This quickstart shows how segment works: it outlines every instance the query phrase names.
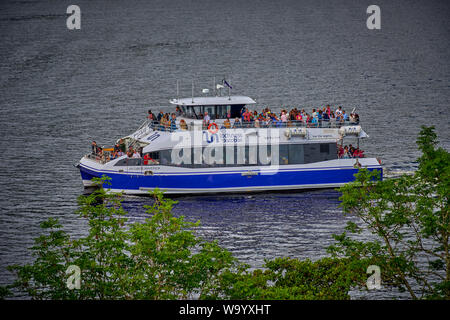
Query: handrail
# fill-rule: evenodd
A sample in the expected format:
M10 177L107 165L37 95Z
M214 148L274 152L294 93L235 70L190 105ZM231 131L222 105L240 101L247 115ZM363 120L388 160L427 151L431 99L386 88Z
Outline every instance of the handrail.
M228 128L224 123L218 125L220 129L252 128L288 128L292 127L315 128L339 128L343 126L350 126L359 125L361 121L349 121L351 120L341 121L319 120L313 123L305 123L304 121L296 120L289 120L284 122L280 121L270 121L251 121L249 122L241 121L237 123L230 121ZM172 132L178 130L183 130L190 131L194 128L191 123L186 123L186 127L183 129L180 124L173 125L169 123L163 124L156 120L152 121L147 121L146 124L152 129L156 131L167 131ZM212 120L208 123L202 123L202 130L207 130L209 125L216 122ZM137 130L143 129L141 128Z

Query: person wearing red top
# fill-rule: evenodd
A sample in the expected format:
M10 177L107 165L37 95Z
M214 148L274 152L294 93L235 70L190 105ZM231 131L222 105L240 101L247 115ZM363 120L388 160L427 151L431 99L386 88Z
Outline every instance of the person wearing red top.
M243 118L245 122L250 122L251 114L248 110L247 108L246 110L243 114Z
M344 150L341 144L340 146L339 144L338 149L338 158L342 158L344 154Z
M148 153L144 155L144 165L148 165L148 162L149 160L153 162L153 160Z

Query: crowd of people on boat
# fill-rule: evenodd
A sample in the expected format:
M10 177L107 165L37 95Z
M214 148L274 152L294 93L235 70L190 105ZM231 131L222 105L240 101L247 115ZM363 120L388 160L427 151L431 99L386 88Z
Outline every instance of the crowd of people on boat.
M122 156L125 154L125 148L126 150L125 144L121 138L120 142L115 144L114 148L110 149L105 149L105 150L101 147L97 145L96 141L93 141L91 145L92 151L92 156L96 158L95 159L99 161L104 161L102 162L113 160Z
M243 107L240 113L240 117L236 117L233 121L229 112L227 118L222 122L221 129L239 128L248 127L266 127L270 126L281 127L305 126L310 127L334 127L340 124L359 124L359 115L353 111L348 115L341 105L333 111L329 104L322 108L313 108L311 113L306 112L304 108L300 110L295 107L289 110L283 109L278 113L272 112L270 108L266 107L260 112ZM188 126L184 118L178 121L177 117L185 115L177 105L175 113L165 113L161 110L157 116L149 109L147 118L151 125L159 130L163 131L188 130ZM114 147L113 149L106 152L93 141L92 144L92 154L98 161L108 161L116 159L126 154L130 158L142 158L147 161L142 153L142 148L135 150L130 146L127 151L122 138ZM364 157L362 150L350 146L339 146L338 155L339 158L359 158ZM203 122L203 126L206 128L213 123L207 111L200 115Z
M338 158L364 158L364 151L362 150L358 147L357 148L353 147L350 143L350 145L346 146L348 145L343 146L341 145L338 146Z
M101 147L97 145L96 141L93 141L91 146L92 148L92 155L97 161L106 162L122 157L126 154L128 159L143 159L143 164L145 165L157 162L151 158L149 154L143 154L143 147L135 148L133 146L129 146L127 150L124 142L122 138L120 141L115 144L113 148L105 149L105 150Z
M236 117L233 124L228 126L229 116L225 122L225 128L232 127L243 127L250 126L259 127L272 126L285 127L304 125L308 127L328 127L346 123L359 124L359 115L353 112L348 115L345 110L344 111L340 105L334 112L328 104L326 107L320 108L313 108L311 113L306 112L304 108L300 110L295 107L287 111L286 109L282 109L279 114L272 112L269 108L265 108L260 112L246 108L241 109L241 117Z
M359 115L354 111L349 114L340 106L333 111L329 105L322 108L315 108L309 113L302 109L293 108L288 111L284 109L277 113L266 107L260 112L243 107L240 113L240 117L231 118L231 114L229 112L220 129L248 127L267 127L269 126L282 127L305 126L310 127L335 127L344 124L359 124ZM156 115L149 109L147 117L152 126L162 131L188 130L187 122L183 119L177 122L177 117L185 115L179 106L174 113L165 113L161 111ZM198 116L203 122L204 127L208 127L212 122L211 118L207 111Z
M151 110L150 111L149 109L147 118L151 125L158 128L159 130L164 131L174 131L178 129L182 129L181 126L182 125L181 120L177 125L177 117L176 113L163 113L161 110L157 116L154 115ZM186 126L186 130L187 130L187 126L184 120L183 121ZM177 107L177 110L179 110L179 107ZM179 114L180 116L183 114Z
M154 163L158 162L156 160L152 159L148 153L144 155L143 152L143 148L134 149L131 145L125 153L125 145L122 138L119 143L116 143L112 151L104 152L103 148L98 146L94 140L92 143L92 154L97 161L107 162L118 158L126 154L128 158L143 159L143 164L145 165ZM357 147L356 148L351 145L346 146L338 145L338 158L364 158L364 151Z

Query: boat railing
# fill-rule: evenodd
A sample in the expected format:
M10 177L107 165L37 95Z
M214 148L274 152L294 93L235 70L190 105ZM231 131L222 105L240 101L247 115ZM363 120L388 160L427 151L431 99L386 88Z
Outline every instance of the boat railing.
M104 164L108 161L106 157L106 154L104 155L90 153L85 155L85 158L95 161L99 163Z
M222 123L216 123L213 119L207 123L203 122L201 126L202 130L206 130L213 128L214 131L221 129L253 128L287 128L292 127L315 128L339 128L343 126L350 126L359 125L360 121L341 121L319 120L307 123L299 120L291 120L283 122L281 121L251 121L247 122L245 121ZM165 123L154 120L155 121L147 121L137 130L141 130L146 125L150 128L156 131L167 131L171 132L179 130L185 130L190 131L199 128L200 126L192 122L181 124L178 120L174 123L170 122Z

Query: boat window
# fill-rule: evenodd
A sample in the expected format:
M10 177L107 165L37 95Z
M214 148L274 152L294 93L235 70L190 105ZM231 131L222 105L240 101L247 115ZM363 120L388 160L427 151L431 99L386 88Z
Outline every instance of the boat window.
M190 156L187 155L188 161L182 161L184 151L175 149L164 150L154 153L150 153L152 159L158 160L161 165L186 167L190 168L213 167L220 167L262 165L272 165L277 164L281 165L304 164L335 159L337 158L337 148L335 143L314 143L310 144L282 144L278 145L278 163L272 159L272 156L277 156L276 152L272 153L274 146L270 145L246 146L227 145L209 149L205 154L205 147L199 148L190 148ZM179 160L184 162L177 164L172 159L172 152L176 152ZM208 153L207 157L212 157L212 159L216 159L214 164L210 164L205 158L206 153ZM196 156L201 158L202 164L195 163ZM141 160L139 159L128 159L131 160ZM197 152L201 152L200 156Z
M203 106L203 116L205 112L208 112L208 116L209 115L211 120L215 120L216 116L215 110L215 106Z
M143 159L141 158L131 158L125 157L127 158L122 159L117 162L116 162L115 166L140 166L144 164ZM150 157L150 158L154 160L159 162L159 152L157 151L155 152L144 153L144 157L147 153ZM154 164L154 162L149 162L149 164Z
M202 119L206 110L212 120L219 119L223 119L227 118L228 113L230 113L232 119L237 117L241 118L241 109L246 105L219 105L213 106L210 105L206 106L181 106L181 108L186 117L197 119Z
M125 158L120 160L114 165L117 166L139 166L143 163L141 163L142 159L140 158Z
M128 166L140 166L142 163L142 159L140 158L130 158L132 159L128 159Z
M157 151L153 152L148 152L144 154L143 159L143 165L152 165L159 164L160 159L159 158L159 152Z
M160 153L160 164L163 165L171 165L172 163L171 158L171 154L172 150L161 150Z
M127 162L128 158L123 158L125 159L122 159L117 162L116 162L115 166L127 166Z
M184 107L183 105L182 110L185 112L185 116L189 118L196 118L194 112L193 108L189 106Z
M330 160L337 158L337 149L335 143L323 143L321 144L304 144L304 151L305 163L309 163Z
M305 159L305 163L310 163L319 161L320 155L319 149L320 145L318 144L306 144L304 147Z
M279 147L279 164L281 165L285 165L292 164L289 160L289 145L285 144L280 144Z
M233 119L237 117L241 118L241 110L245 105L241 104L243 105L231 105L230 110L231 115L231 119Z
M197 119L201 119L203 116L203 106L192 106L193 117Z
M224 119L227 118L228 111L229 113L231 109L231 106L229 105L219 105L217 106L216 107L216 118L220 119Z
M289 147L289 155L288 160L289 158L289 164L303 164L305 163L304 156L304 145L302 144L290 144Z
M148 153L151 159L156 160L160 161L159 160L159 152L157 151L155 152L150 152ZM144 155L145 157L145 154Z
M320 144L320 153L329 153L330 147L329 149L329 144Z

